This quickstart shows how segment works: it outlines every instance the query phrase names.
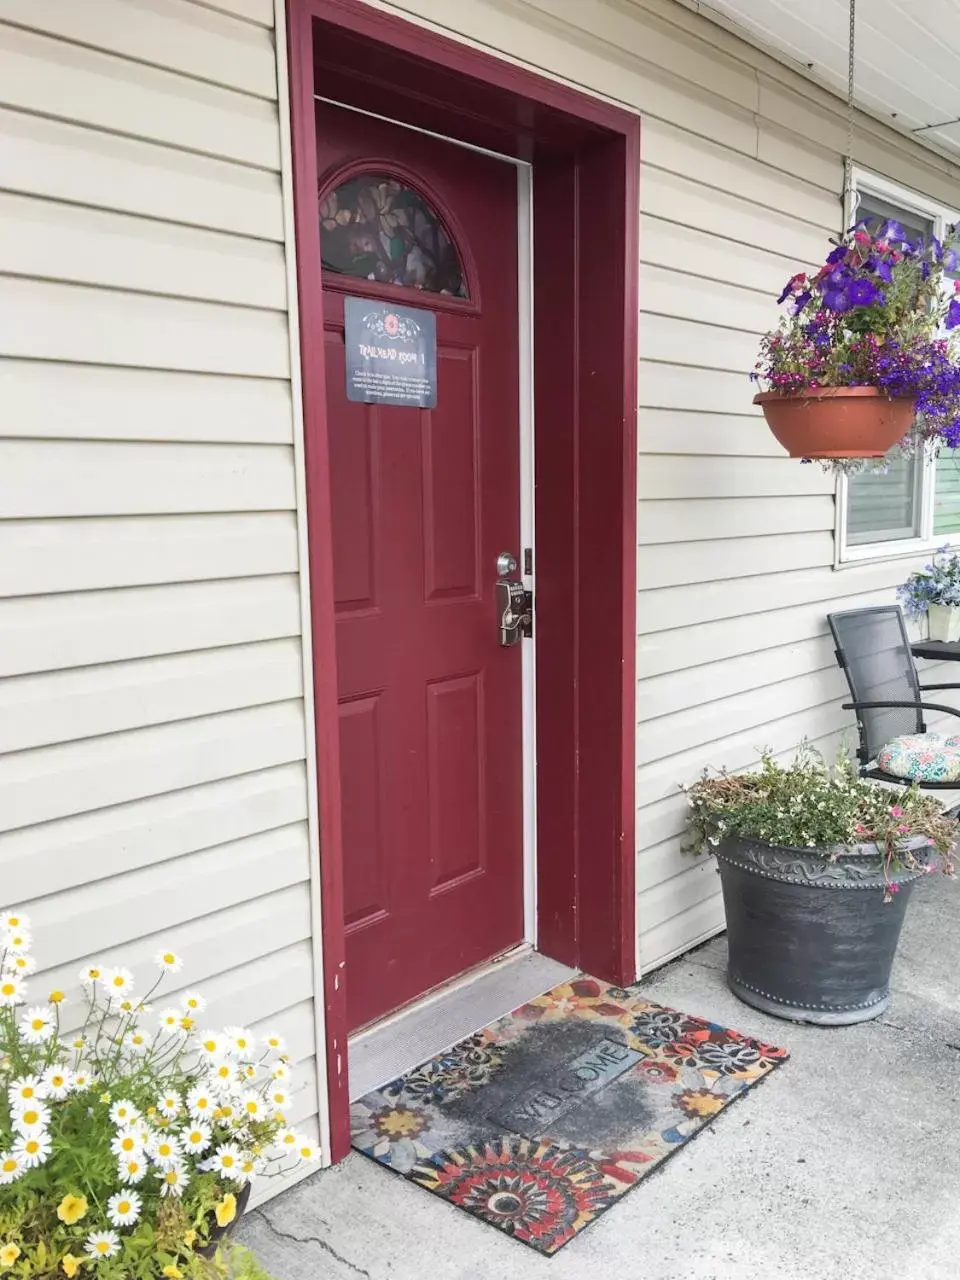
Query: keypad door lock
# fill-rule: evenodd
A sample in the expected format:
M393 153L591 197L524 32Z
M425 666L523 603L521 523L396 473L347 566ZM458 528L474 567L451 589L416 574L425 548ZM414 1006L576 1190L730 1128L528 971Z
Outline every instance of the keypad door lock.
M498 577L495 584L497 612L499 623L499 644L504 647L510 647L519 643L521 639L532 635L532 593L525 588L522 582L505 575L516 572L517 566L516 561L510 553L504 552L498 557L497 564Z

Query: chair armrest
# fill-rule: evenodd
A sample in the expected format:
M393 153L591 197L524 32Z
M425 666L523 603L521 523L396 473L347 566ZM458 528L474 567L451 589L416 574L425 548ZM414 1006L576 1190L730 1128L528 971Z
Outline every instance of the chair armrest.
M904 708L940 712L960 717L960 709L943 704L909 701L895 701L863 701L849 702L842 704L842 709L846 710Z
M953 682L949 683L921 684L918 686L922 691L935 690L956 689L960 689L960 682Z

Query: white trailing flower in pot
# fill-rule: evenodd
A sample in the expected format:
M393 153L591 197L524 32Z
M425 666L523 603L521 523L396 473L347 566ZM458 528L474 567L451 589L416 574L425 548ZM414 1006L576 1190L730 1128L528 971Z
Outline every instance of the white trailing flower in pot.
M0 913L0 1278L10 1280L213 1280L226 1276L270 1280L247 1251L224 1236L243 1209L254 1179L319 1159L314 1143L288 1126L289 1065L280 1036L258 1037L242 1026L219 1031L196 1030L206 1002L189 990L177 1002L152 1015L148 1004L166 978L181 967L180 957L165 948L156 955L159 975L139 1000L130 970L93 963L79 975L86 994L86 1016L69 1017L60 990L40 1002L27 995L33 969L28 920L18 911Z
M898 590L904 612L910 617L920 619L926 617L930 640L953 642L960 641L960 556L945 546L937 551L929 564L912 574Z

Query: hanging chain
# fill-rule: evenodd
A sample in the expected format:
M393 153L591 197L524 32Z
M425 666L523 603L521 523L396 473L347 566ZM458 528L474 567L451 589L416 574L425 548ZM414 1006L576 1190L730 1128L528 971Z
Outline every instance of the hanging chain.
M848 225L855 221L856 207L853 185L854 115L855 67L856 7L856 0L849 0L848 72L847 89L847 128L846 151L844 162L844 187L843 191L844 215Z

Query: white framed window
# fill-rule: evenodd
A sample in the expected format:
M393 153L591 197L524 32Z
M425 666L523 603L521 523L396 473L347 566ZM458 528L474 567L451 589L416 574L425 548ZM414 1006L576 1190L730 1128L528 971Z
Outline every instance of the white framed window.
M911 555L951 542L960 543L960 450L942 450L937 458L921 453L915 457L893 459L885 472L865 472L839 479L837 491L836 565L872 559ZM892 218L902 223L909 235L943 238L949 226L960 221L960 213L867 171L857 170L854 174L855 214L848 218L848 225L865 217L880 224Z

